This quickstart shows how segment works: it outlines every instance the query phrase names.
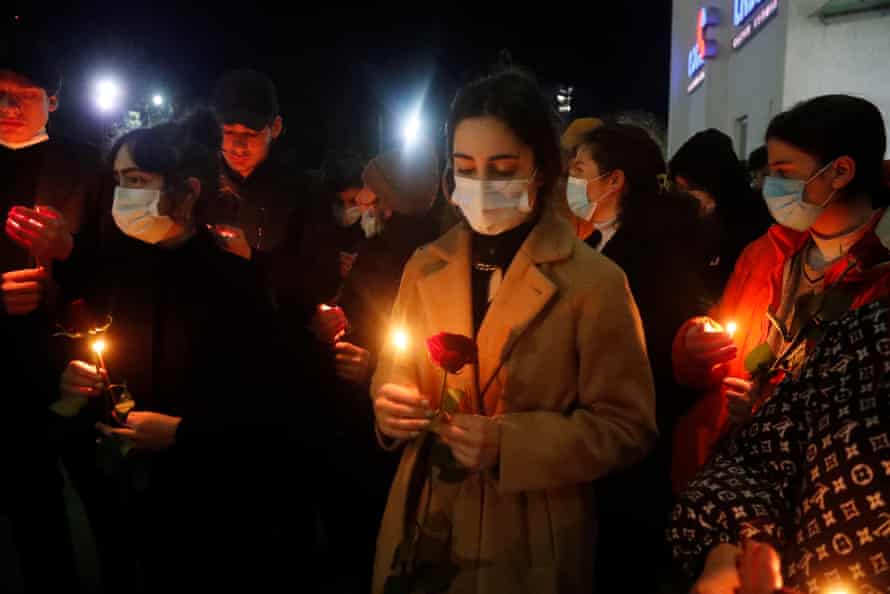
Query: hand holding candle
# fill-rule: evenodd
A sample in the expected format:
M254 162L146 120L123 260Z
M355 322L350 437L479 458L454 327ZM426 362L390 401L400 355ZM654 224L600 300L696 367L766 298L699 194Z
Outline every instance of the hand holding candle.
M5 231L8 237L31 252L38 262L53 260L67 260L73 248L73 238L66 225L63 215L57 210L49 206L39 205L32 209L22 206L15 206L9 212L6 222Z
M311 323L311 329L316 338L321 342L326 344L333 345L343 338L346 333L348 326L348 321L344 312L339 306L330 306L326 304L320 304L317 308L316 313Z
M88 363L74 360L70 362L63 373L60 384L60 393L63 398L90 397L94 397L100 395L105 386L104 380L97 367Z
M413 386L408 387L391 384L386 384L381 388L374 401L374 411L377 425L381 433L393 439L400 440L416 438L430 424L430 420L435 416L435 412L431 409L429 400L418 392L417 388Z
M714 368L734 360L738 355L738 349L734 343L733 336L737 330L737 325L733 322L729 322L726 329L719 323L709 318L704 317L696 319L687 332L685 341L688 354L691 361L702 375L711 373Z

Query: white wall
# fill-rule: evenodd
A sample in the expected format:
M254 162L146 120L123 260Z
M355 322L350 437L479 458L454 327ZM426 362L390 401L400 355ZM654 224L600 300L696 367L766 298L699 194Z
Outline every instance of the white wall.
M737 153L740 147L735 132L735 120L742 115L748 115L747 153L763 144L766 130L772 117L781 111L782 101L783 73L786 48L786 31L789 3L795 0L780 0L777 13L739 50L733 50L729 60L728 99L726 120L720 128L733 138ZM738 154L739 158L746 159L748 154ZM726 43L731 49L731 39Z
M874 102L882 112L886 124L890 122L890 14L871 12L825 24L817 17L811 16L825 0L794 0L789 6L791 13L788 26L788 50L786 54L784 90L782 100L784 110L800 101L814 96L832 93L843 93L860 96Z
M673 0L670 108L668 138L671 156L693 133L709 128L717 128L732 137L738 151L738 142L735 129L736 118L748 115L748 132L746 142L748 152L761 145L769 119L782 108L782 77L785 59L785 32L788 0L780 0L778 13L739 50L732 50L731 40L737 31L732 22L733 0ZM706 80L692 95L687 94L687 55L694 42L697 10L704 5L717 7L720 11L721 24L711 31L711 37L719 42L718 56L706 62Z

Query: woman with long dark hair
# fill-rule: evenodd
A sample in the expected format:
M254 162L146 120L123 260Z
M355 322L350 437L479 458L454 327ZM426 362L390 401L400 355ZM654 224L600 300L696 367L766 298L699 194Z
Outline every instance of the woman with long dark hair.
M404 353L391 346L382 355L372 386L377 427L384 446L404 449L379 534L373 591L526 592L546 593L591 591L594 520L592 481L644 457L655 437L653 388L639 318L624 276L615 265L576 239L570 226L552 208L562 164L553 112L532 79L512 70L485 78L462 89L454 102L448 124L449 170L446 181L453 201L466 219L438 240L418 251L406 266L392 318L408 338ZM430 362L423 340L441 332L463 335L479 349L461 373L449 373ZM444 386L456 411L442 413Z
M700 311L704 291L699 274L703 251L699 245L702 234L697 201L691 196L666 190L666 165L658 145L644 129L628 124L607 124L583 135L572 159L566 189L568 206L581 225L591 227L585 242L613 260L626 273L632 294L638 304L655 381L659 435L670 436L678 417L694 402L692 392L674 381L671 362L671 346L674 334L686 320ZM660 440L652 454L633 468L606 477L597 483L597 502L601 517L597 551L596 592L630 591L654 592L670 567L668 551L663 545L664 526L672 500L669 477L671 440ZM628 575L621 560L630 547L636 550L637 559L652 570Z
M75 272L84 277L92 326L112 323L101 337L107 349L98 360L87 342L76 343L76 357L62 374L60 407L81 430L72 440L72 451L66 460L91 518L105 574L106 588L132 591L255 585L274 581L282 563L275 531L287 506L281 464L288 459L286 435L293 409L283 372L288 367L296 384L305 379L299 360L287 360L287 343L279 337L277 316L254 264L222 249L213 233L195 221L203 202L216 196L219 182L219 128L211 116L199 112L186 120L128 132L115 143L110 153L116 184L110 215L103 225L99 253L73 254ZM286 533L298 546L305 543L306 532ZM94 425L100 429L98 450Z

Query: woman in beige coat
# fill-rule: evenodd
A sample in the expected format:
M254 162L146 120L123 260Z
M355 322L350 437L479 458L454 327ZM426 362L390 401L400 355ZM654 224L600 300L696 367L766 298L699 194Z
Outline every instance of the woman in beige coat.
M595 524L591 481L640 459L651 447L656 436L653 386L638 314L623 274L617 266L576 239L569 225L547 208L561 171L557 130L549 105L533 81L517 72L505 72L464 87L453 105L448 131L452 162L446 179L453 200L466 219L437 241L417 251L405 268L392 322L408 334L407 349L385 348L372 387L378 432L384 447L403 449L399 470L392 486L378 540L373 592L522 593L588 593L591 588ZM475 338L479 361L448 377L427 356L424 340L443 331ZM439 414L444 382L460 410L450 415Z

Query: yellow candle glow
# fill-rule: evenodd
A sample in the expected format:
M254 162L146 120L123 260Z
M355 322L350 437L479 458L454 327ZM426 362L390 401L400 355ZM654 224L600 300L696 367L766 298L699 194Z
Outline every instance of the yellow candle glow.
M849 589L841 585L837 585L829 588L826 592L826 594L851 594Z
M408 349L409 340L407 332L402 328L398 328L393 331L392 340L394 347L398 353L403 353Z
M723 331L722 326L718 323L712 320L707 320L704 325L704 333L718 333Z
M91 347L96 356L97 370L98 373L102 378L106 386L110 386L110 378L104 361L103 354L107 347L106 342L102 339L97 339L92 343Z
M726 330L730 337L733 337L737 330L737 325L735 322L731 321L726 324Z

